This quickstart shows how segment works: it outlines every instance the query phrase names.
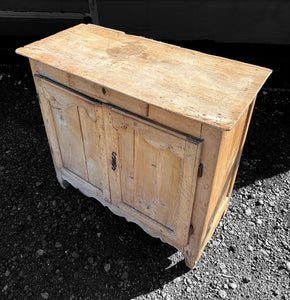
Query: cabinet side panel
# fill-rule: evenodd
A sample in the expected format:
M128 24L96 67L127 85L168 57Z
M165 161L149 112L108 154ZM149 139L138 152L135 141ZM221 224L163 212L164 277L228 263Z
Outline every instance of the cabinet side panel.
M214 192L207 216L206 222L207 226L207 231L202 244L203 248L209 240L220 219L225 213L227 209L236 177L240 161L241 156L253 110L255 102L254 100L235 126L231 132L224 132L222 140L218 164L216 173L214 186L215 186Z
M242 154L243 149L247 135L249 127L253 112L256 100L256 96L255 98L249 107L247 113L247 117L245 121L245 124L243 132L241 139L240 148L239 146L239 151L237 154L237 158L235 163L235 167L233 171L233 174L228 191L227 192L227 196L230 198L234 184L235 180L237 174L240 161Z
M254 101L244 113L232 131L224 132L216 132L216 137L209 132L215 130L203 126L202 137L205 139L203 152L202 156L205 164L204 171L204 176L198 180L196 201L194 205L192 221L195 225L193 229L193 233L188 244L185 248L185 253L187 257L187 262L189 266L194 267L201 254L203 249L213 233L220 219L227 208L235 179L251 116L254 104Z
M220 146L219 155L215 177L214 184L213 182L214 187L212 197L211 204L209 208L206 223L210 223L214 219L214 215L217 210L217 206L220 206L222 201L227 200L222 195L227 194L229 186L231 180L236 180L233 178L234 170L239 162L237 160L241 150L241 142L242 136L246 128L245 128L247 120L248 110L246 110L238 122L232 130L223 132Z

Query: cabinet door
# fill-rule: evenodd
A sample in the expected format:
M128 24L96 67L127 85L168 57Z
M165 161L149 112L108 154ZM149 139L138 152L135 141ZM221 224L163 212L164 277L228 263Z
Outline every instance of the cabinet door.
M107 159L112 163L109 174L112 202L126 212L128 216L132 216L141 223L142 227L153 235L158 236L176 245L181 246L187 243L198 168L201 144L201 139L188 138L184 135L171 131L115 109L108 109L106 118L106 132L108 149L112 149Z
M50 111L43 116L45 118L51 117L50 126L55 127L46 132L48 133L55 134L59 149L63 169L73 175L76 175L92 185L98 189L103 199L109 200L109 194L107 168L105 143L104 142L104 128L103 121L102 106L91 101L89 99L44 78L36 77L38 89L41 93L40 98L41 101L46 101Z

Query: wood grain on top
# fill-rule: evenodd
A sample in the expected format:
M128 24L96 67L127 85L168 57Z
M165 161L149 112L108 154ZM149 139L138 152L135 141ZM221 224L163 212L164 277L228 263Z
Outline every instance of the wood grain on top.
M81 24L16 50L17 53L97 83L136 98L144 102L204 123L226 130L231 129L254 98L271 72L269 69L174 46L163 43L90 24Z

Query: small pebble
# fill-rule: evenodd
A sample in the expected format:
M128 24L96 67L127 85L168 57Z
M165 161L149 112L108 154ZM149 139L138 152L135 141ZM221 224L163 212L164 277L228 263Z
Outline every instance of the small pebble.
M251 277L249 276L247 276L243 278L242 281L244 283L249 283L251 281Z
M123 280L127 280L129 277L128 271L127 273L126 271L122 274L121 279Z
M104 265L104 269L107 273L109 271L111 267L109 263L108 263Z
M248 245L248 250L251 252L253 252L254 249L253 248L251 245Z
M252 215L251 214L251 210L252 209L248 208L245 210L245 214L248 216Z
M236 289L237 288L237 284L233 282L231 282L228 284L231 289Z
M39 249L38 251L37 249L37 254L38 256L42 256L43 255L45 251L43 249Z
M49 295L47 292L43 292L42 294L41 292L41 297L44 299L48 299Z
M93 264L94 262L94 261L93 257L89 257L88 260L89 264Z
M261 249L260 251L263 255L268 256L269 256L268 252L264 249Z
M56 242L55 245L56 248L61 248L62 246L63 245L59 242Z
M257 180L255 183L256 186L261 186L262 185L261 181Z
M226 269L226 265L224 263L220 263L219 267L221 268L219 269Z
M275 202L273 201L269 201L269 206L274 207L275 206Z
M290 261L286 261L286 268L290 273Z
M227 295L226 291L222 290L219 290L219 296L223 299L224 299L228 296Z
M262 224L262 220L258 219L257 218L256 223L257 225L261 225Z
M79 256L79 254L77 252L73 251L72 254L73 259L74 258L78 258Z
M192 288L188 286L186 289L186 290L189 294L192 290Z
M4 292L8 289L8 285L7 284L3 287L2 291Z
M212 241L212 245L214 246L218 246L220 243L221 242L217 240L213 240L215 241Z
M256 194L255 193L251 193L250 196L250 198L254 199L255 197L256 199Z
M236 252L236 247L232 245L230 247L229 245L228 251L234 253Z

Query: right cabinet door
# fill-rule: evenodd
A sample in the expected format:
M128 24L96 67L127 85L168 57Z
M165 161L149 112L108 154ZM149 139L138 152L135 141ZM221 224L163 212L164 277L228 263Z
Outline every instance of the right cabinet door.
M170 241L175 245L182 246L187 243L199 163L202 140L183 135L143 120L113 108L105 110L107 114L105 118L106 122L108 159L111 163L109 174L112 202L140 222L144 229L154 235Z

